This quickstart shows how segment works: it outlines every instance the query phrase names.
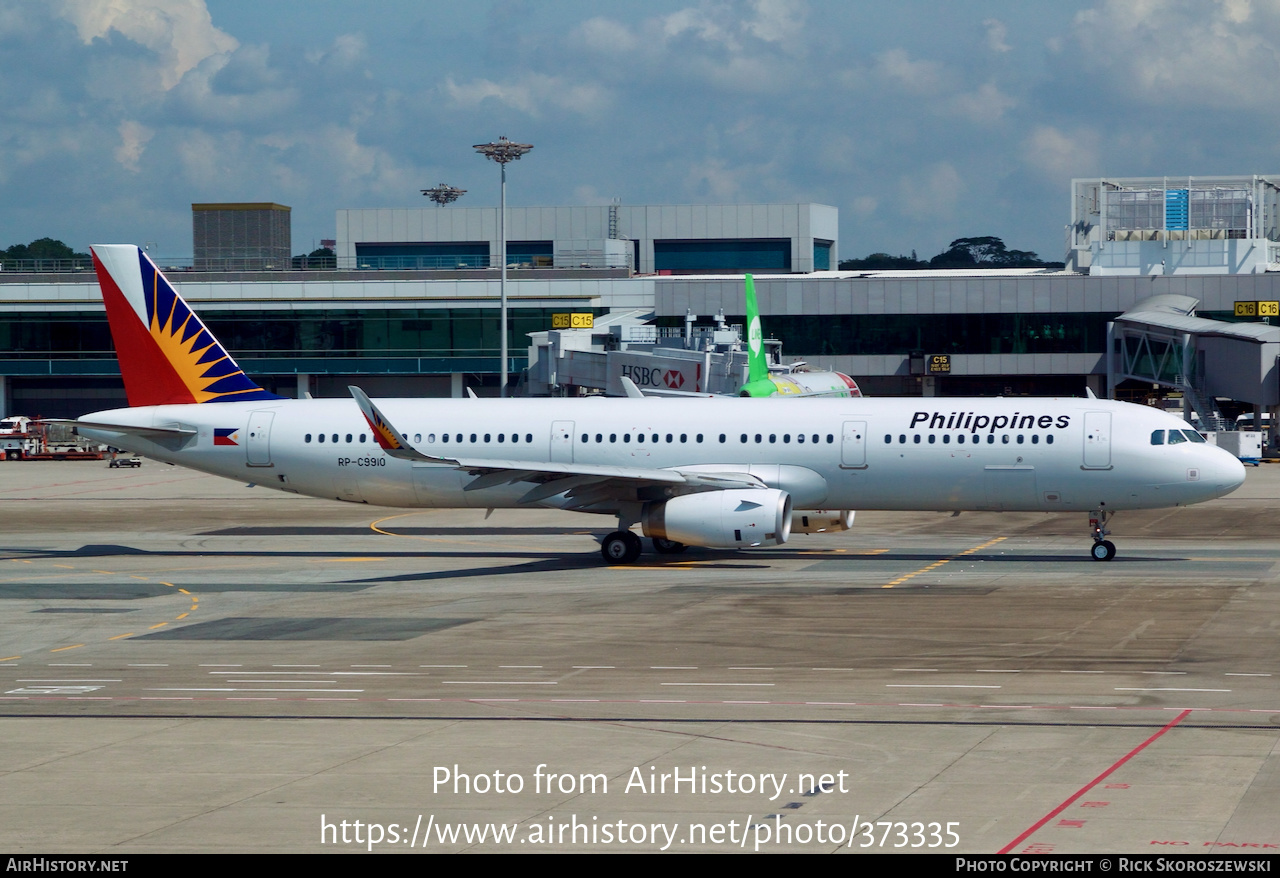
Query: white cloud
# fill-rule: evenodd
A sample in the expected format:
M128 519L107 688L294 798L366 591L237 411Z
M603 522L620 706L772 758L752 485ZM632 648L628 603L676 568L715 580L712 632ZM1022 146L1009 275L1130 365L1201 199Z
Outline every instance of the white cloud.
M154 135L154 131L135 121L127 120L120 123L119 130L121 145L114 151L115 160L128 171L136 173L140 171L140 158L147 144Z
M860 219L865 219L874 215L879 205L878 199L873 196L865 195L855 198L852 204L853 214Z
M1036 128L1024 142L1022 154L1023 161L1056 181L1064 181L1073 177L1085 176L1097 172L1098 160L1097 135L1091 131L1083 130L1067 133L1048 125Z
M214 26L204 0L54 0L54 6L60 16L74 25L82 41L87 44L98 38L104 38L113 30L130 40L155 52L161 59L160 80L163 90L171 89L189 71L211 56L231 52L239 46L238 41Z
M449 76L443 89L457 106L475 107L487 100L493 100L532 116L538 116L548 107L589 115L597 112L609 103L608 92L599 85L570 83L562 77L536 73L530 73L506 82L497 82L487 79L476 79L469 82L459 83Z
M633 51L639 44L639 39L631 29L620 23L604 17L594 17L581 24L575 31L576 37L591 50L603 54Z
M1244 107L1272 105L1272 98L1265 84L1280 76L1280 3L1239 0L1109 0L1076 16L1072 29L1085 63L1100 72L1110 88L1134 100L1164 104Z
M912 219L926 221L949 217L953 214L960 198L966 187L962 177L950 162L939 162L920 172L902 176L899 182L901 197L899 204L902 213Z
M988 47L991 51L999 53L1008 53L1011 49L1007 42L1008 28L1004 23L997 19L991 18L983 21L983 25L986 29Z
M1016 100L1000 91L994 83L988 82L981 86L976 91L959 95L952 99L951 106L954 111L965 118L976 123L992 123L1002 118L1005 112L1017 104Z
M803 0L752 0L754 15L743 22L743 29L759 40L777 44L789 51L803 50L806 44L805 32L808 9Z
M896 48L877 55L875 61L875 67L879 75L909 92L922 95L934 94L944 86L943 68L936 62L912 59L904 49Z

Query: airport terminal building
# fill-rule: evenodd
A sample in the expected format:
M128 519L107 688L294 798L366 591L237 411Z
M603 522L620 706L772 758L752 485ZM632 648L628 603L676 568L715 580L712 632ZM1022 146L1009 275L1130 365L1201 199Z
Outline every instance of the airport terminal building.
M1199 318L1236 319L1236 303L1280 300L1275 187L1263 178L1215 178L1205 188L1147 179L1075 181L1068 270L837 271L838 211L818 204L556 207L508 209L509 371L517 377L527 364L528 333L550 330L554 314L640 311L666 327L682 327L690 312L707 324L720 311L732 322L742 322L744 272L754 273L766 335L782 340L784 358L849 373L869 395L1084 395L1086 387L1103 397L1125 381L1141 389L1147 369L1166 388L1197 379L1196 356L1183 329L1154 327L1151 340L1180 351L1177 366L1127 360L1135 369L1117 372L1116 318L1156 295L1189 297ZM497 208L426 207L338 210L334 261L256 268L220 263L206 249L187 262L157 261L255 381L282 395L344 396L350 382L382 396L496 395L500 366ZM73 417L125 402L93 271L6 271L0 275L0 413ZM1260 361L1254 405L1276 404L1275 341L1265 331L1253 341Z

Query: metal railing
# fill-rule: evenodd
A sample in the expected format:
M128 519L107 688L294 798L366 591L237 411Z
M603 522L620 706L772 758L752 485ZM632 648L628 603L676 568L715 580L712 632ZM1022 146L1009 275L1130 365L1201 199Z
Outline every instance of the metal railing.
M296 257L281 259L262 257L193 258L189 257L152 257L158 266L166 272L214 272L351 271L442 271L500 269L501 263L497 256L461 254L456 256ZM508 257L507 266L510 270L563 269L630 269L630 260L598 253L562 254L558 260L548 256ZM0 274L47 274L92 272L92 259L0 259Z

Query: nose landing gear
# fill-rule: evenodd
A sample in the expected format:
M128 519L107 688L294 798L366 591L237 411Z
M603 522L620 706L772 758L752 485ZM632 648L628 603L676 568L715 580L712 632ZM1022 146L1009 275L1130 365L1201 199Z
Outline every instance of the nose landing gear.
M1115 544L1105 538L1110 532L1105 526L1112 513L1102 508L1090 512L1090 525L1093 541L1091 552L1093 559L1099 561L1109 561L1113 559L1116 553Z

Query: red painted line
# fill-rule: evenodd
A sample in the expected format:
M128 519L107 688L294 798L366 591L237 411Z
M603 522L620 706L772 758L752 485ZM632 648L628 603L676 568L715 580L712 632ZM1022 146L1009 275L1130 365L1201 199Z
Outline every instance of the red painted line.
M996 852L1005 855L1040 829L1051 820L1134 757L1190 715L1192 711L1188 709L1181 712L1178 716L1116 762L1003 848Z

